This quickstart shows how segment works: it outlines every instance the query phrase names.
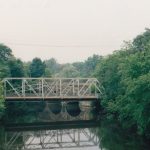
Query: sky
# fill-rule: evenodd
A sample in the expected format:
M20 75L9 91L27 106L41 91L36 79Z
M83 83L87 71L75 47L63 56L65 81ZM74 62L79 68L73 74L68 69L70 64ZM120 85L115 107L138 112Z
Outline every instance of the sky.
M104 55L111 54L114 50L118 50L123 44L123 41L127 41L131 40L139 34L143 32L146 27L149 28L150 26L150 0L0 0L0 43L4 43L12 49L15 56L22 59L23 61L27 61L31 60L35 57L39 57L44 60L54 57L59 63L63 63L79 61L84 61L88 57L94 54Z

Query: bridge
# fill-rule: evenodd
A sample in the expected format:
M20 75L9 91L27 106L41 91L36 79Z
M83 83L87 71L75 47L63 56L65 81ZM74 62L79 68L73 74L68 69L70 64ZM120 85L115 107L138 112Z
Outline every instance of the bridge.
M56 100L60 99L67 100L94 100L99 99L101 94L100 85L99 81L95 78L6 78L3 80L4 86L4 96L6 101L9 100Z

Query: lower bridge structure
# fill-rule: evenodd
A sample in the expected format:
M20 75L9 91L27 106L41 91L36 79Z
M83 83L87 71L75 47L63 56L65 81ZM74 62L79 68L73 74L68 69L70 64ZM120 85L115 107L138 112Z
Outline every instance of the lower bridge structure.
M101 94L100 85L99 81L95 78L6 78L3 80L4 86L4 96L6 101L9 100L56 100L60 99L67 100L92 100L99 99Z
M80 148L81 149L87 147L94 147L99 145L99 140L97 136L90 131L90 129L86 128L84 129L75 129L47 130L29 131L25 131L7 132L5 136L5 143L3 147L4 150L20 150L18 149L25 150L37 150L60 149Z

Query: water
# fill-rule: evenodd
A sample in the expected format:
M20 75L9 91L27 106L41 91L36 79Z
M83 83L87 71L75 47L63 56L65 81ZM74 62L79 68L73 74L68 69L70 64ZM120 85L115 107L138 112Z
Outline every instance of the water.
M0 150L47 150L52 149L59 150L57 149L64 150L149 150L150 148L148 143L142 138L132 133L131 131L123 130L116 121L103 120L97 112L95 108L86 103L70 103L66 105L66 103L29 103L11 103L7 104L7 113L5 117L5 125L3 124L0 129Z

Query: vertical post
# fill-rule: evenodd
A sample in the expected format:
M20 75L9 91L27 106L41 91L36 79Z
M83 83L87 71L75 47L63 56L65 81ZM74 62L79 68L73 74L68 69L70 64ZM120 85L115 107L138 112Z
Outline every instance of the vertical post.
M6 94L7 89L6 84L6 80L4 80L4 96L6 99L6 96L7 92Z
M96 81L94 81L94 84L95 88L94 86L95 93L95 97L97 97L97 93L96 89L97 91L96 86Z
M62 80L60 79L59 78L60 82L60 98L62 94Z
M75 94L75 79L71 79L73 80L73 97Z
M74 128L73 133L73 137L75 143L76 141L75 130Z
M78 83L78 97L80 95L79 90L80 90L80 86L79 83L80 85L79 79L79 77L77 81Z
M58 83L56 79L56 94L58 97Z
M42 78L41 82L42 80L42 97L44 101L44 79Z
M37 87L39 92L39 95L41 95L42 91L41 86L41 82L40 79L37 86L39 87Z
M78 129L78 146L80 146L80 129Z
M57 143L59 143L58 131L57 129Z
M25 99L25 83L24 79L20 79L22 80L22 95Z
M60 140L62 144L62 139L63 131L62 129L60 132Z

